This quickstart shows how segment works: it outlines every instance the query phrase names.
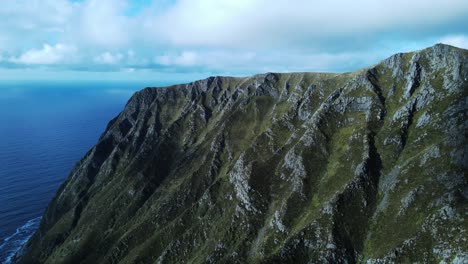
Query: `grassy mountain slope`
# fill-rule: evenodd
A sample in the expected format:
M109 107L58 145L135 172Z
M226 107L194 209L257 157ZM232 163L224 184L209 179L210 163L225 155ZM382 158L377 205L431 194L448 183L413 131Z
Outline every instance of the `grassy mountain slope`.
M18 261L22 263L312 263L322 262L343 263L367 262L372 263L458 261L468 260L467 224L468 186L465 172L467 167L465 138L468 82L468 51L444 45L437 45L421 51L395 55L372 67L351 73L339 74L316 73L264 74L245 78L213 77L187 84L161 88L146 88L132 96L121 114L111 121L97 144L77 164L47 209L39 229L27 245Z

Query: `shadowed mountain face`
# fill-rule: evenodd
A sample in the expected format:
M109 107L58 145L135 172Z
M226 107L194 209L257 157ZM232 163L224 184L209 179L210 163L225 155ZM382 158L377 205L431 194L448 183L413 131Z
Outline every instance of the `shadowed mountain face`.
M267 74L244 78L214 77L192 83L162 88L147 88L135 94L116 118L112 120L96 145L77 164L48 207L39 229L23 250L19 263L314 263L321 262L346 263L427 262L468 260L467 179L464 173L467 167L465 138L468 82L468 51L444 45L437 45L421 51L395 55L372 67L357 72L341 74L309 73Z

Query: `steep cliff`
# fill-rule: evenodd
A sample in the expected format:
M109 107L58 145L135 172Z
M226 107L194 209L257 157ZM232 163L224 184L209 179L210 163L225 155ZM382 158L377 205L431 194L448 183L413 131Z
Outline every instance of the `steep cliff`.
M466 145L468 73L468 51L440 44L421 51L395 55L372 67L351 73L338 74L318 73L263 74L245 78L213 77L192 83L161 88L147 88L136 93L117 117L111 121L96 145L79 161L46 210L39 229L24 249L18 262L23 263L348 263L362 262L377 263L405 262L468 261L467 220L468 197Z

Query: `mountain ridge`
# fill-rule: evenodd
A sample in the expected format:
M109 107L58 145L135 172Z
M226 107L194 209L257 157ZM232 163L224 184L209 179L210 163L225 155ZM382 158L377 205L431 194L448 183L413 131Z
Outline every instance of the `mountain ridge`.
M468 71L467 50L439 44L417 52L395 54L373 66L351 73L268 73L245 77L213 77L189 83L161 88L146 88L134 94L119 115L111 121L97 143L77 164L45 212L40 228L22 251L18 263L85 263L102 262L141 263L156 262L160 263L183 262L196 263L349 262L384 263L398 261L467 261L465 208L467 196L465 131L466 99Z

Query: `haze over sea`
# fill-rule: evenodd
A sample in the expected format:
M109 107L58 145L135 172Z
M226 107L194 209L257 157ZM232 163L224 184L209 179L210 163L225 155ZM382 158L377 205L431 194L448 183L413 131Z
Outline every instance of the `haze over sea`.
M148 86L159 85L154 83L133 82L61 81L24 81L20 82L10 81L0 81L0 263L9 263L11 257L27 240L38 226L41 216L49 202L76 162L94 145L109 121L119 113L134 92Z

